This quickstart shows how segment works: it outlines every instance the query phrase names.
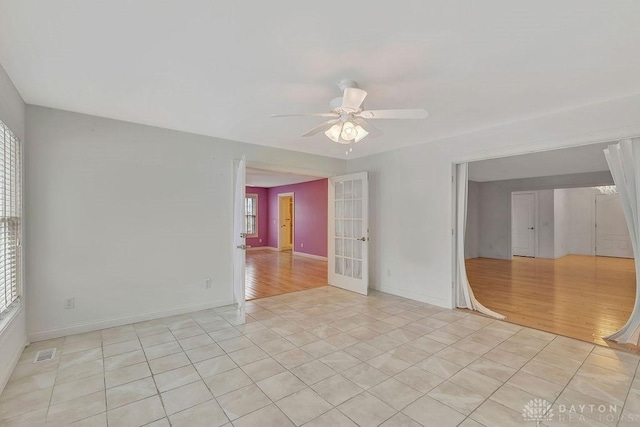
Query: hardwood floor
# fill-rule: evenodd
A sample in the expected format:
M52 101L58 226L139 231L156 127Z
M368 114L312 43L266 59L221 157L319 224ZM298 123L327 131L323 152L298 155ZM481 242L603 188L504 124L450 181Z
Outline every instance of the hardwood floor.
M469 281L477 299L487 307L506 316L509 322L612 347L621 347L614 343L606 341L601 338L618 330L627 320L633 308L635 297L635 271L633 259L570 255L555 260L534 258L514 257L513 261L482 258L471 259L466 262Z
M327 261L313 259L295 256L289 251L280 252L268 250L258 250L256 251L248 251L246 255L246 299L249 300L309 289L327 285Z

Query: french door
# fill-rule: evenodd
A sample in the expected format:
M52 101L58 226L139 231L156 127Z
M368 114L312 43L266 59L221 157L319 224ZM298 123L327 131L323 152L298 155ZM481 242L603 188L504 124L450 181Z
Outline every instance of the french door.
M361 172L352 174L330 178L328 193L329 197L328 258L328 274L329 284L338 287L365 295L368 293L368 246L369 242L368 229L368 172Z
M234 297L235 301L238 305L239 314L244 324L245 316L245 278L246 234L245 199L246 161L244 155L238 165L235 188L234 201L234 225L233 229L234 237L233 241L234 265L233 273L234 289Z

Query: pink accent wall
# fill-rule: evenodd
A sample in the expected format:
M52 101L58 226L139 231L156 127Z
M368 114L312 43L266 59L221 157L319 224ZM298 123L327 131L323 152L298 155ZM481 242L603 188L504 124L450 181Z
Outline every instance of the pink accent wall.
M328 179L323 179L314 181L284 186L268 188L268 208L269 212L268 245L277 248L278 230L278 224L274 224L274 219L277 223L278 215L278 194L294 192L294 251L325 257L327 256L328 186Z
M258 194L258 237L246 239L246 245L252 247L268 246L269 215L268 190L267 188L255 187L251 187L247 186L245 189L245 194ZM261 238L263 242L260 242Z

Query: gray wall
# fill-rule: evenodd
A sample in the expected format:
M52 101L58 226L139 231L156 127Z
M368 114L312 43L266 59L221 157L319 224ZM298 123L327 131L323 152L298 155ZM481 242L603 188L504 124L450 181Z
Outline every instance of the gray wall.
M23 307L11 321L10 324L6 325L0 334L0 379L0 393L2 392L19 358L26 343L26 317L25 298L22 298L23 302ZM25 105L21 97L3 68L0 65L0 120L6 124L18 138L25 142ZM27 280L23 280L23 291L27 286ZM4 323L0 320L0 324Z
M478 183L479 193L479 202L478 206L479 216L479 231L473 230L473 223L467 232L471 234L479 232L479 256L488 258L509 259L511 239L511 193L515 191L548 190L563 188L583 187L614 184L609 171L577 174L487 182ZM552 191L542 193L539 197L539 204L542 200L539 210L538 224L539 228L538 257L555 258L554 228L553 224L554 202L554 196ZM470 217L477 214L470 212Z

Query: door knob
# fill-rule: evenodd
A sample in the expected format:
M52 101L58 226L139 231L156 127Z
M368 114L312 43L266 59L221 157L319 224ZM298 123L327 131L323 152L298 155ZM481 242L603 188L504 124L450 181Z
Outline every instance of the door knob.
M236 247L239 249L246 250L247 248L247 246L243 244L244 245L240 245Z
M364 242L368 239L366 237L362 237L358 239L355 240L359 240Z
M536 227L530 227L527 229L532 230L536 229L534 228Z

